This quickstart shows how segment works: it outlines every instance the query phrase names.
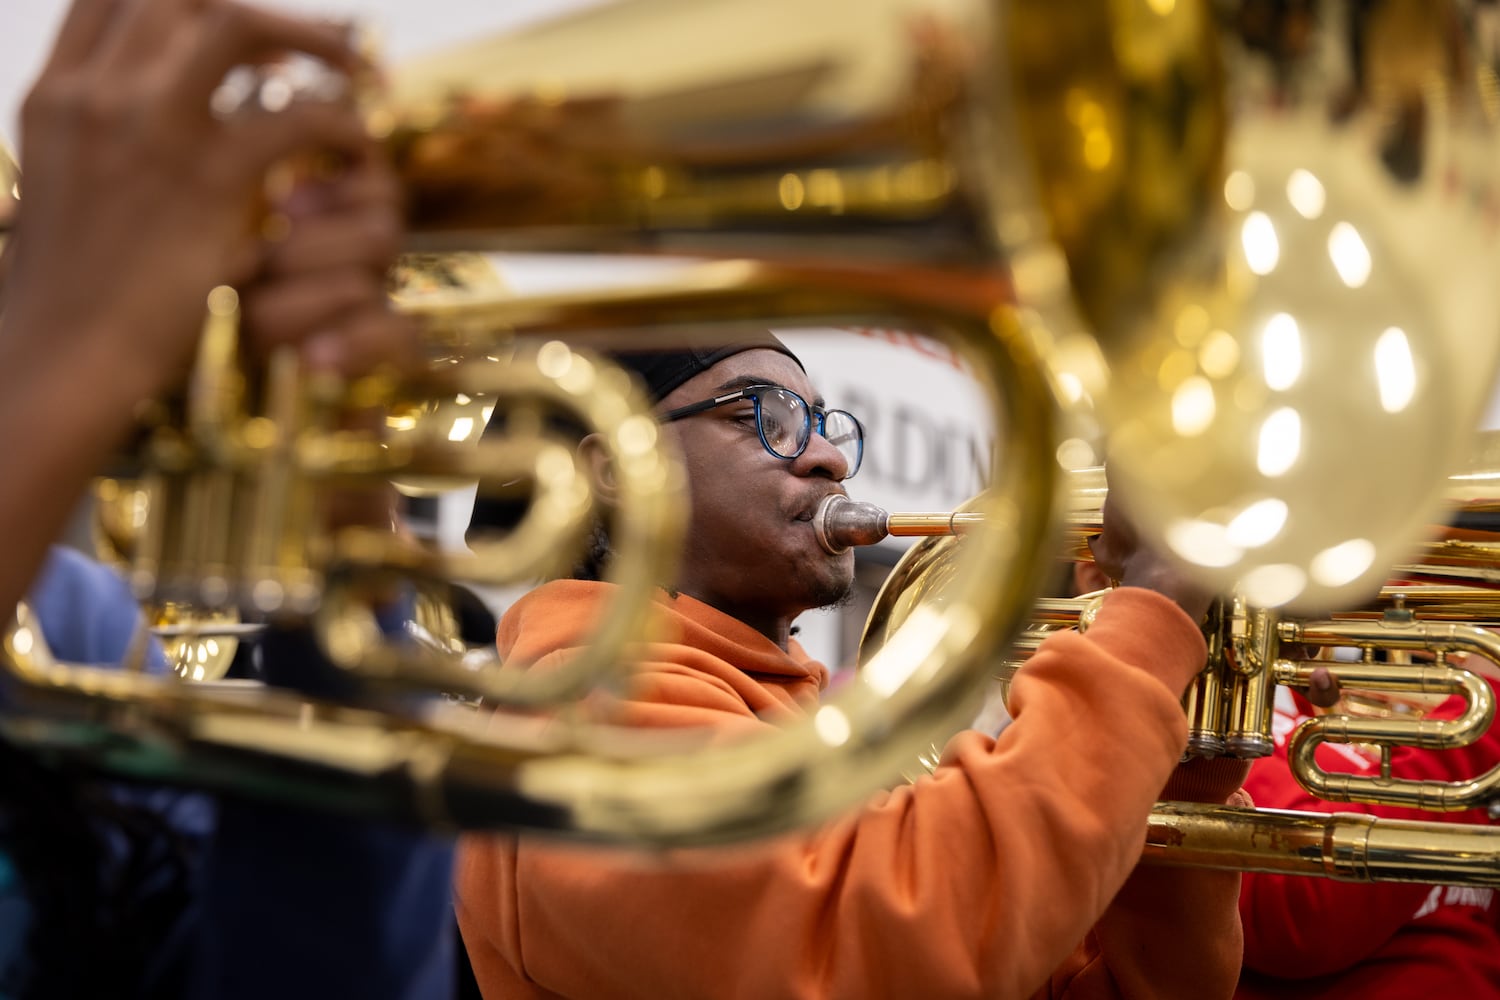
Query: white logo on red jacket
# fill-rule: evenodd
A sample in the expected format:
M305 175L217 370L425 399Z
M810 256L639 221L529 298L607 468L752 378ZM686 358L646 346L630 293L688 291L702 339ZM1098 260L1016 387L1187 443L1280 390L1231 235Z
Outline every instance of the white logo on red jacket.
M1488 911L1495 895L1493 889L1462 886L1434 886L1431 891L1415 914L1413 919L1419 919L1432 913L1440 906L1471 906Z

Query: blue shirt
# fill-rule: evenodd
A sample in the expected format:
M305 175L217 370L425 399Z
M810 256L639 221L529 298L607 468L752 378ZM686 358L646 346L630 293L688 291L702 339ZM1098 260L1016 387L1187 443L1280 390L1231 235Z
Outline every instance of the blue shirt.
M217 1000L352 997L399 1000L445 998L454 995L454 941L450 894L452 842L425 832L175 789L120 784L115 797L156 814L188 846L191 903L151 960L140 995L155 995L152 979L187 961L191 996ZM65 663L118 663L128 647L138 621L139 611L126 586L114 573L72 550L55 548L29 597L54 656ZM14 870L0 854L0 997L24 955L19 948L31 915ZM108 836L100 866L120 865L132 845L122 836ZM147 669L160 672L166 666L159 648L152 648Z

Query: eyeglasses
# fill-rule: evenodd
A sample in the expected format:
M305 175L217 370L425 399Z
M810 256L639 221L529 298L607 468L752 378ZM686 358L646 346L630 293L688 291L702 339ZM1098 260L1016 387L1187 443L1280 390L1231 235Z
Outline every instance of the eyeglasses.
M813 408L797 393L779 386L755 385L669 411L661 415L662 423L670 422L746 399L753 401L756 424L761 442L769 453L781 459L792 460L804 453L814 429L839 450L847 464L846 479L854 476L862 461L864 431L859 421L846 411Z

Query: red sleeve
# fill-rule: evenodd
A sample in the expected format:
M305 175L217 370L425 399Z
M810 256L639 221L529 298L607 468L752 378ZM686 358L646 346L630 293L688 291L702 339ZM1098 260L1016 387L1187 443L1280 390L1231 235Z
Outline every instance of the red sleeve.
M1239 905L1245 936L1245 967L1280 978L1306 978L1350 968L1376 951L1415 915L1432 890L1428 885L1388 883L1370 884L1339 882L1327 878L1246 873ZM1308 795L1291 776L1284 745L1279 741L1274 756L1255 762L1245 787L1260 807L1320 812L1353 812L1385 818L1474 823L1489 822L1484 810L1444 814L1403 807L1327 802ZM1424 751L1402 748L1393 753L1393 775L1409 778L1447 780L1477 776L1500 763L1500 735L1494 730L1469 747L1446 751ZM1318 752L1319 763L1329 771L1358 772L1361 768L1326 744Z

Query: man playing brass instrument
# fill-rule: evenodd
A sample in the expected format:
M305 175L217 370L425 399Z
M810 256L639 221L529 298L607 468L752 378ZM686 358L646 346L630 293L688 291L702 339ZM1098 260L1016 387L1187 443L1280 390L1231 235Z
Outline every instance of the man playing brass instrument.
M935 774L878 796L858 812L813 831L726 855L655 865L512 838L471 837L461 843L457 880L459 922L478 980L489 997L1003 997L1039 995L1228 996L1242 956L1235 873L1136 867L1148 812L1159 797L1218 802L1236 798L1244 766L1232 761L1178 767L1187 736L1180 695L1206 659L1205 642L1195 623L1209 601L1133 540L1116 514L1098 548L1102 566L1126 585L1110 594L1089 634L1061 633L1050 639L1015 678L1010 706L1016 720L997 740L971 732L952 740ZM774 337L724 348L623 357L644 378L685 460L693 503L682 575L657 596L662 638L646 647L623 720L638 725L748 731L805 716L815 707L828 675L791 637L791 621L804 611L839 600L852 584L853 554L827 555L809 523L817 504L857 470L863 433L851 417L825 409L799 361ZM611 585L575 578L545 583L508 610L497 633L503 656L545 668L578 644Z

